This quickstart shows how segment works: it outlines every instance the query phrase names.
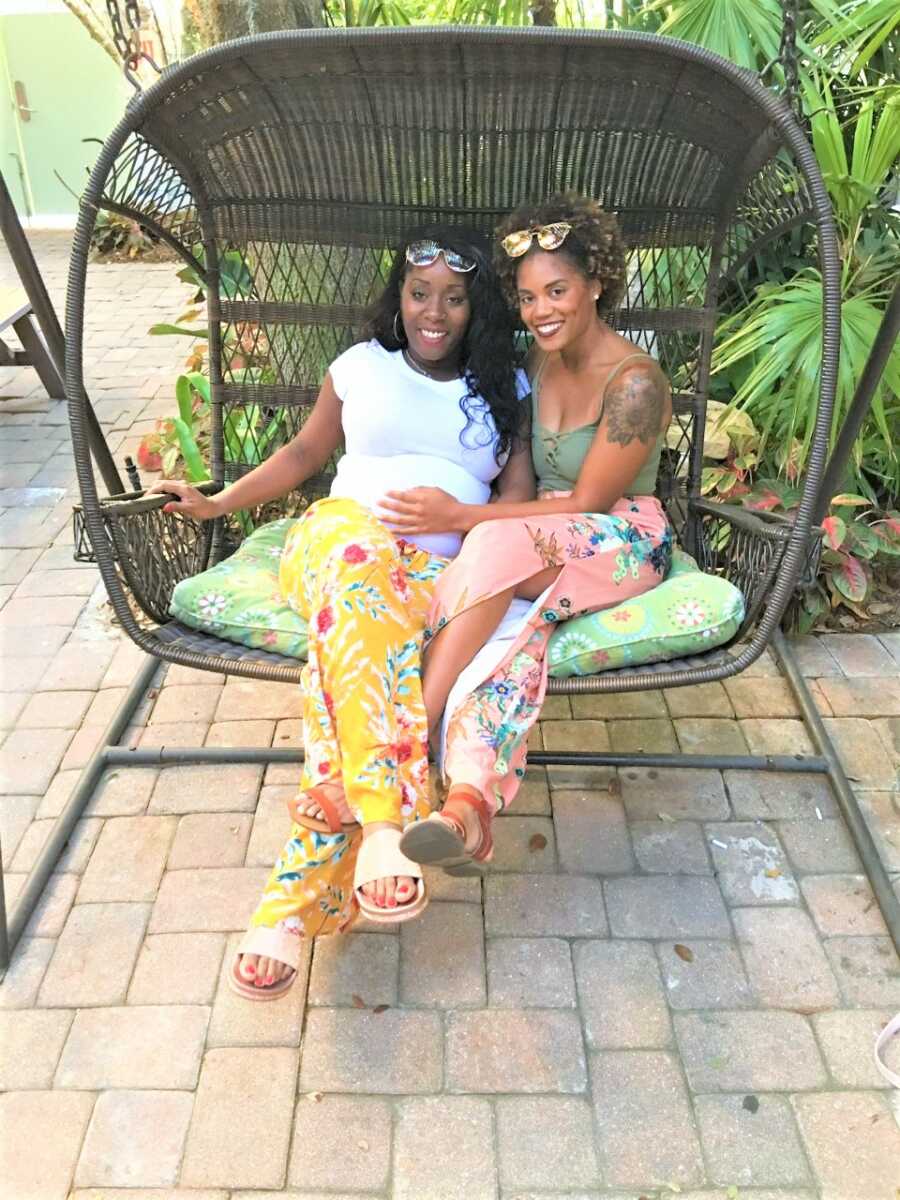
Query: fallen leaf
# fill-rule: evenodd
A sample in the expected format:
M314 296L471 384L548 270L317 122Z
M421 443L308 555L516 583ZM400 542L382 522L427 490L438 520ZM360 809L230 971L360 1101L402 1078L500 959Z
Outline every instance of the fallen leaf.
M618 776L614 776L610 781L608 785L608 793L614 797L620 797L622 793L622 787L621 782Z
M759 1099L753 1094L745 1096L742 1102L742 1108L752 1114L756 1114L759 1109Z
M726 1200L739 1200L739 1193L737 1185L730 1185L726 1191Z
M364 1000L357 994L353 994L351 998L353 1006L358 1009L365 1009L369 1007Z
M379 1004L374 1007L372 1011L376 1014L380 1014L388 1010L390 1006L386 1004Z
M314 1091L307 1094L307 1099L317 1103L323 1099L323 1093L318 1091Z
M774 879L780 877L782 873L780 869L776 868L770 868L766 869L764 873L767 878Z
M542 834L536 832L530 839L528 845L530 851L534 852L542 850L547 846L547 838Z
M659 812L658 817L660 821L671 823L674 823L675 818L669 814L664 812Z
M690 948L682 944L674 944L674 953L682 960L689 963L694 961L694 953Z
M366 1152L369 1148L369 1144L365 1139L360 1139L357 1143L358 1148Z

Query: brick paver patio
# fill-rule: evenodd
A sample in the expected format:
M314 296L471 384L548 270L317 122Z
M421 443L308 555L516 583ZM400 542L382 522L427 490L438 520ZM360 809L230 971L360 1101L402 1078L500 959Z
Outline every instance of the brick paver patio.
M288 824L284 807L295 769L234 766L109 771L78 825L0 989L0 1198L12 1200L246 1200L289 1195L299 1200L602 1200L896 1200L900 1186L900 1105L872 1066L873 1036L900 1005L900 966L827 786L816 776L700 771L531 769L517 808L499 823L496 863L484 882L433 877L426 916L392 933L369 929L315 945L288 1000L250 1006L226 990L223 973ZM13 899L143 656L110 623L95 570L72 563L69 513L75 492L64 405L49 402L29 370L0 369L0 446L0 824L7 896ZM810 749L790 693L769 658L738 679L674 692L550 699L537 738L546 746L792 752ZM900 633L801 638L797 648L887 866L900 890ZM87 340L90 394L118 459L174 404L173 381L185 344L145 333L186 306L173 264L92 266ZM127 735L128 744L288 744L298 738L298 696L290 686L224 678L170 667ZM42 234L32 243L61 312L68 237Z

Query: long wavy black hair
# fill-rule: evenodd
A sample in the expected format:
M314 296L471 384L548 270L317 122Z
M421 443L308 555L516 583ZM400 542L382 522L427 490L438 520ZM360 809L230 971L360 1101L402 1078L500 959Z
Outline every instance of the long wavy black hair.
M406 338L396 336L402 326L394 321L400 309L400 293L409 265L406 260L406 247L413 241L431 239L443 247L475 260L477 269L459 277L467 282L471 316L460 347L461 374L467 390L459 402L467 423L460 436L463 443L469 429L480 421L484 404L488 406L498 437L495 453L498 461L522 434L525 408L517 396L515 370L517 361L514 318L505 301L493 263L489 240L471 229L435 224L412 232L396 250L384 290L368 310L363 337L376 339L386 350L393 351L406 347Z

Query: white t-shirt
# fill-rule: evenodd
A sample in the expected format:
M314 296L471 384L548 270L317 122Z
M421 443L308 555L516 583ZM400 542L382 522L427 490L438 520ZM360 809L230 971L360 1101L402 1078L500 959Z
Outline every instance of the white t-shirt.
M462 378L446 382L432 380L411 369L401 351L388 351L375 340L354 345L332 363L329 370L336 393L341 400L346 452L339 461L330 496L353 499L375 511L387 491L423 486L440 487L464 503L483 504L490 498L490 484L501 471L505 457L498 463L495 453L497 434L488 406L480 397L468 403L473 419L470 425L459 403L468 390ZM420 535L411 540L431 552L451 558L458 553L462 539L458 533ZM518 373L517 387L522 398L530 388L523 371Z

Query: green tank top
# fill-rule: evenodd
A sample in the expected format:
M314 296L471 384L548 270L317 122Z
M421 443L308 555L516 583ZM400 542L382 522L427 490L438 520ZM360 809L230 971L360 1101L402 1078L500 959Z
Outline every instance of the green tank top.
M539 423L539 394L540 376L547 360L545 356L531 381L532 393L532 451L538 491L570 491L574 489L581 467L593 441L603 414L603 402L596 421L562 433L553 433ZM665 430L663 430L642 467L625 494L631 496L654 494L662 449L665 443ZM611 372L604 389L604 399L610 383L628 362L652 357L643 353L627 355Z

